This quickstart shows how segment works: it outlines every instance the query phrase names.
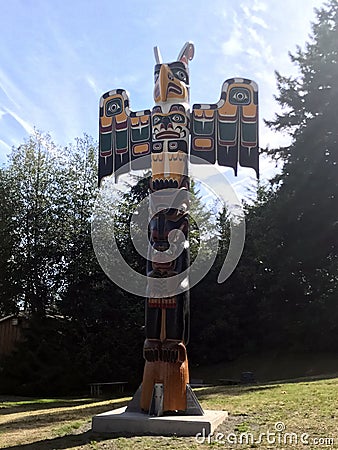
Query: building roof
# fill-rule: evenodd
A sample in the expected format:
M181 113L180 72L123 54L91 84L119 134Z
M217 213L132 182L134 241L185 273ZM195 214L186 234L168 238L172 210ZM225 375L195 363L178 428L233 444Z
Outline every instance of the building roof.
M20 314L13 314L6 316L2 318L0 318L0 323L10 319L17 318L26 318L26 316L22 314L18 313Z

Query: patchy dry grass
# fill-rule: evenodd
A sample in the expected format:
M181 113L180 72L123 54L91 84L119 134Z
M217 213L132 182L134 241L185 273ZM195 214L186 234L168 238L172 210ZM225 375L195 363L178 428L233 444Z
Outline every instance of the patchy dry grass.
M129 398L113 400L97 401L90 399L61 400L57 399L21 399L16 402L8 400L0 403L0 448L15 450L50 450L57 449L90 450L111 450L130 449L134 450L153 449L167 450L204 449L208 448L243 449L255 448L262 449L300 449L338 448L338 379L328 379L315 381L247 386L222 386L198 389L195 391L205 409L223 409L229 411L229 419L222 424L217 431L221 434L217 443L214 436L204 443L199 442L193 437L189 438L149 436L108 436L96 435L90 431L91 417L96 414L125 405ZM299 440L302 433L307 433L308 444L304 445L291 441L283 442L286 433L297 435ZM281 442L272 443L267 441L266 435L262 437L262 443L257 443L260 433L276 433L276 439L282 439ZM279 434L275 427L277 423L285 429ZM240 435L245 438L239 443Z
M117 408L126 405L130 398L129 397L112 400L98 401L91 399L28 399L16 401L5 401L0 403L0 448L6 448L25 444L36 443L31 448L38 448L34 446L40 441L46 441L46 445L40 448L50 449L51 442L47 442L50 439L81 433L85 429L86 431L90 429L90 421L92 416L108 410Z

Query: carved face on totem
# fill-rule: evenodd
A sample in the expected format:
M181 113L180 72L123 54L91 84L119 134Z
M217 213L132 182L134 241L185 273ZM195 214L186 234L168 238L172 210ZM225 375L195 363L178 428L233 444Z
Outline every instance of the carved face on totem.
M181 61L177 61L169 64L157 64L155 67L155 71L154 78L155 76L154 99L155 103L175 102L179 102L181 103L189 101L189 77L187 64Z
M153 140L159 141L170 140L168 148L169 151L174 151L178 149L178 146L173 143L173 141L182 140L186 141L189 133L188 122L188 118L184 106L179 104L170 105L169 113L165 114L162 112L162 108L159 106L154 107L152 115L152 124ZM153 150L161 150L156 148Z
M187 180L188 172L188 158L190 115L189 106L189 83L188 62L193 56L193 44L187 43L182 50L177 61L163 65L157 52L157 63L155 67L155 77L154 98L156 105L152 111L152 189L156 191L165 188L188 188Z

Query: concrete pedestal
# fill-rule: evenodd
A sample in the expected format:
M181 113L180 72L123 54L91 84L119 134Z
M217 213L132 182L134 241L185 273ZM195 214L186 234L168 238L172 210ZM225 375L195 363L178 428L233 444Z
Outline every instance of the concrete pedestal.
M94 416L92 420L92 431L100 433L130 433L134 435L144 435L149 434L167 436L173 435L182 436L194 436L198 433L202 433L204 428L204 434L213 433L218 426L227 418L228 414L226 411L220 411L206 410L202 416L172 416L152 417L146 414L135 412L126 412L126 408L124 407Z

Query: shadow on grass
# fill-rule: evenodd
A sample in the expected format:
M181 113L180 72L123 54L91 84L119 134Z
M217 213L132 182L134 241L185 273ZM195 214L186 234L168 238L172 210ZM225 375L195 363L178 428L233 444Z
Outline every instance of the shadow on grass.
M336 373L307 376L289 379L275 380L269 381L264 384L268 385L284 384L303 383L316 382L320 381L333 380L337 378L338 378L338 372L334 372Z
M256 392L269 390L276 389L276 385L266 386L268 385L249 385L227 386L219 385L221 386L216 386L204 388L200 390L194 390L194 391L200 401L207 397L212 395L237 396L250 392Z
M198 389L194 390L198 398L202 401L204 397L214 394L218 394L228 396L239 396L246 393L251 392L256 392L276 389L282 385L286 384L309 383L321 381L332 380L338 379L338 374L334 373L336 374L311 376L285 380L278 380L266 382L258 382L254 384L250 384L224 385L216 385Z
M24 429L37 428L52 424L63 424L66 422L85 420L94 415L121 407L126 406L130 399L126 400L122 400L119 402L102 405L98 405L95 403L89 406L84 405L84 408L76 409L71 407L67 410L46 411L45 413L41 413L33 411L29 414L18 417L13 416L10 420L3 422L3 426L12 427L14 424L16 428ZM20 410L16 412L20 414Z
M45 410L57 408L70 408L83 405L90 403L101 402L104 398L86 398L88 399L70 400L62 400L53 402L39 403L32 401L31 404L28 400L27 403L15 405L5 406L1 406L0 402L0 414L3 415L16 413L23 412L31 412L39 410Z
M109 437L103 436L105 437L95 435L92 431L88 431L82 434L74 435L68 435L63 437L59 437L52 439L46 439L41 441L37 441L30 444L25 444L8 447L6 447L6 450L49 450L70 449L78 446L83 445L89 444L95 440L97 442L111 438L109 435Z
M3 450L62 450L71 449L75 447L82 446L89 444L94 443L121 438L128 438L138 436L138 437L155 436L149 433L141 434L143 435L124 432L118 433L111 433L99 434L90 430L80 434L68 435L51 439L47 439L27 444L17 445L3 448Z

